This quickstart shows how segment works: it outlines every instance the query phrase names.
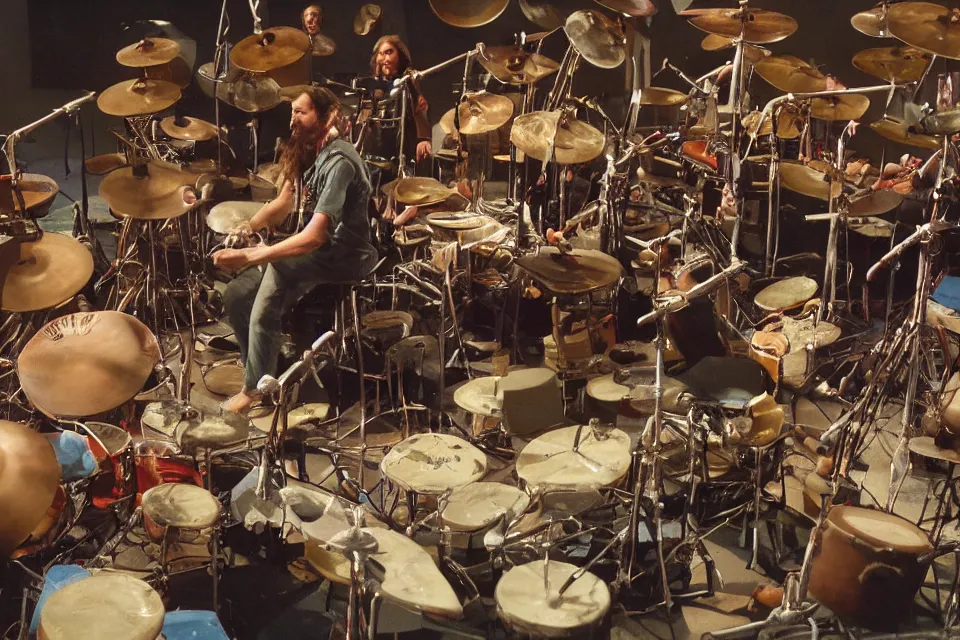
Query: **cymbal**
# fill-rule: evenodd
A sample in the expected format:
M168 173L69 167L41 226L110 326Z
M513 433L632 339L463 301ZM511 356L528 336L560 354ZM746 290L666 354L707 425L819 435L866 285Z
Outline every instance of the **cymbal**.
M594 0L599 4L604 7L616 12L633 17L646 17L655 15L658 11L657 6L650 0Z
M97 103L100 110L109 115L124 117L130 117L155 113L162 111L174 105L181 97L180 87L171 82L146 78L139 78L118 83L104 90L97 98Z
M234 82L223 82L218 84L216 90L217 98L245 112L254 113L265 111L277 106L282 102L281 88L277 82L270 77L259 74L242 73Z
M20 260L11 267L3 283L0 304L3 310L13 312L26 312L53 308L71 298L86 285L93 273L93 259L91 253L83 244L69 236L47 231L38 241L20 244Z
M626 56L625 39L624 33L619 26L600 12L592 10L581 10L575 12L568 17L564 26L564 30L572 46L587 61L597 67L610 69L615 68L624 62Z
M700 9L681 12L680 15L689 17L689 23L705 32L736 38L741 36L741 31L746 42L757 44L767 44L777 42L793 34L798 28L797 21L786 15L771 11L756 9L747 9L746 21L741 21L741 9Z
M953 135L960 132L960 108L954 108L946 110L924 117L921 123L922 130L931 135Z
M467 95L458 107L460 124L460 133L467 135L483 134L498 129L508 122L514 113L514 103L509 97L483 92ZM454 123L452 108L441 121L441 126L446 134L451 135L454 131Z
M936 4L925 2L903 2L888 7L887 23L891 35L906 43L923 51L946 58L960 59L960 24L957 20L958 15L949 8Z
M870 100L865 96L857 94L844 94L812 99L810 114L813 118L830 121L846 121L860 119L870 106Z
M310 42L309 51L312 56L324 57L332 55L336 52L337 45L333 39L323 34L317 33L310 38Z
M50 204L56 197L59 192L58 184L51 178L40 174L25 173L20 175L19 186L27 211L40 208ZM13 211L21 211L18 199L12 194L13 200ZM0 213L7 214L12 212L0 206Z
M862 71L879 78L895 83L913 82L919 80L922 76L930 62L931 56L918 49L908 46L899 46L868 49L856 54L852 60L853 66Z
M292 64L304 56L310 47L310 38L304 31L291 27L273 27L264 30L260 35L254 34L246 37L232 47L230 54L230 60L233 65L243 70L254 72L266 72Z
M488 460L484 453L467 441L455 436L431 433L420 433L409 437L392 448L383 458L380 464L381 473L396 485L406 490L414 490L422 494L441 494L448 490L465 486L482 478L486 472Z
M206 226L216 233L227 234L239 224L248 221L263 207L263 203L240 201L226 201L215 205L210 211L206 218Z
M483 48L477 60L483 67L497 78L501 83L520 85L532 84L540 79L553 73L559 69L560 65L552 59L537 53L531 53L518 46L494 46Z
M168 63L175 59L179 55L180 47L176 41L164 38L145 38L140 41L123 48L117 52L116 59L119 64L126 66L143 68Z
M903 202L904 198L901 194L891 190L883 190L879 191L871 191L867 194L863 196L851 199L847 208L846 215L850 217L860 217L877 216L882 215L894 210Z
M185 203L182 196L182 187L196 183L196 175L185 171L178 171L164 167L156 163L148 163L146 177L136 177L134 167L125 167L114 171L105 176L99 187L99 194L116 214L141 220L157 220L177 217L192 209L194 205Z
M708 51L719 51L731 48L737 45L734 38L711 33L705 36L701 43L701 49ZM771 55L770 50L751 44L745 44L744 49L745 58L751 62L755 63Z
M88 174L99 176L105 175L111 171L127 165L126 156L122 153L109 153L92 157L85 160L85 167Z
M646 87L641 90L640 104L651 106L678 106L683 104L688 101L689 96L679 91L664 88L654 87Z
M872 37L885 38L891 37L888 27L887 20L887 11L888 7L878 6L866 11L860 12L854 15L851 19L851 23L854 28L864 34Z
M562 27L568 14L556 7L552 1L532 0L519 0L519 4L522 12L527 19L541 28L552 31ZM531 42L529 36L526 42Z
M780 166L780 180L783 187L791 191L826 201L830 200L831 184L827 178L827 174L802 164L794 162L783 162ZM842 187L842 183L834 183L833 190L834 197L840 194Z
M430 0L430 6L436 16L445 23L455 27L470 28L482 26L491 22L501 15L509 3L509 0Z
M7 558L31 533L40 522L53 502L60 480L60 466L49 440L26 425L0 419L0 501L4 506L4 516L0 521L0 558Z
M790 93L801 93L823 91L827 88L827 79L823 74L806 62L794 56L788 55L773 55L757 62L754 67L756 73L769 83L779 90Z
M940 139L934 136L911 132L906 124L891 118L885 118L870 124L871 129L883 137L894 142L924 149L934 150L938 150L942 147L942 143Z
M599 251L576 249L563 256L556 247L543 247L538 254L527 254L516 259L517 265L553 292L576 294L585 293L614 284L618 281L622 274L622 267L616 259Z
M191 141L203 141L212 139L217 137L217 129L215 125L206 121L197 118L185 117L178 123L176 117L171 116L163 119L160 123L160 127L163 132L170 137L175 139Z
M804 276L799 276L778 281L766 287L756 295L754 302L760 309L770 312L780 312L801 306L814 296L818 288L816 281Z
M623 431L608 427L579 427L575 425L549 431L529 442L516 459L516 473L529 486L578 489L610 486L623 477L629 469L631 459L630 450L630 437ZM579 429L580 433L579 447L575 449L576 435Z
M75 313L55 319L44 326L30 339L17 360L17 369L23 390L34 406L47 415L60 418L90 416L113 409L136 395L142 388L160 357L157 340L148 328L133 316L115 311Z
M434 178L416 177L400 179L394 187L394 197L399 203L410 205L423 206L440 203L450 197L460 193L454 188L448 188Z
M866 237L875 238L889 238L893 236L894 224L878 217L867 217L864 222L852 222L848 225L850 230Z
M519 116L514 120L510 138L511 142L528 156L543 161L550 155L551 159L561 164L574 164L591 161L603 152L605 141L603 134L592 126L556 111L537 111Z

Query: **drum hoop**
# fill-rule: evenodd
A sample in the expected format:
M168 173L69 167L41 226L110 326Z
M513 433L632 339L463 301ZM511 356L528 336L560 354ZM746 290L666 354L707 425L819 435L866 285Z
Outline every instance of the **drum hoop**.
M879 554L915 556L921 555L933 550L933 545L925 538L925 544L918 543L909 545L893 546L888 542L862 531L853 531L849 524L837 522L843 512L841 508L854 508L869 511L873 510L854 507L834 507L825 521L825 531L831 527L835 529L850 541L851 546L861 551L868 551ZM900 520L904 524L922 532L918 527L908 520L898 515L884 512L879 512ZM836 518L832 517L837 514Z

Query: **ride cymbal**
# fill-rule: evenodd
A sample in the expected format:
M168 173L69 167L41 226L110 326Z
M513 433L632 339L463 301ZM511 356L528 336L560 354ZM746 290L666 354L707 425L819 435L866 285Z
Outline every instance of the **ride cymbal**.
M217 129L215 125L206 121L197 118L187 117L181 119L171 116L163 119L160 123L160 127L163 132L170 137L175 139L191 141L205 141L217 137Z
M183 187L196 183L196 174L184 171L179 171L164 167L156 163L148 163L146 167L146 175L141 177L136 174L143 168L126 167L115 170L104 177L99 188L99 194L116 214L141 220L157 220L178 217L194 207L183 200Z
M532 84L540 79L553 73L559 69L560 64L543 55L529 52L518 46L496 46L492 47L484 47L476 60L502 83L520 85Z
M97 103L100 110L109 115L124 117L129 117L152 114L162 111L174 105L181 98L181 90L179 86L171 82L146 78L140 78L132 80L124 81L114 85L103 91L97 98Z
M688 17L689 23L705 32L736 38L742 35L746 42L757 44L767 44L777 42L793 34L798 28L797 22L789 16L771 11L756 9L699 9L681 12L680 15ZM741 11L747 11L746 16L741 15Z
M870 100L865 96L857 94L844 94L819 98L814 98L811 103L810 115L817 119L831 121L846 121L860 119L870 106Z
M6 311L21 313L53 308L70 299L86 285L93 273L94 264L91 253L83 244L69 236L47 231L38 241L22 243L20 247L20 259L10 269L2 285L2 295L0 299L0 308Z
M619 26L600 12L592 10L580 10L570 15L563 28L572 46L585 60L597 67L609 69L615 68L624 62L626 56L625 35Z
M4 504L4 517L0 519L0 558L6 559L33 531L41 521L53 502L61 476L60 466L50 441L26 425L0 419L0 504Z
M917 81L922 77L931 60L931 56L916 48L909 46L890 47L867 49L856 54L852 60L853 66L864 72L887 81L895 83L904 83Z
M942 146L942 140L934 136L911 132L909 126L902 122L889 118L885 118L870 124L871 129L883 137L891 141L923 149L934 150L939 150Z
M509 3L509 0L430 0L430 7L439 19L452 26L464 28L472 28L481 26L493 21L503 13Z
M599 156L604 148L605 138L599 130L560 111L538 111L518 116L514 121L510 137L511 142L528 156L543 161L548 157L561 164L575 164L589 161Z
M851 19L851 23L854 28L864 34L872 37L885 38L891 37L887 23L887 6L879 6L866 11L855 14Z
M310 38L304 31L291 27L275 27L263 30L262 34L248 36L239 42L231 49L230 58L231 63L241 69L253 72L266 72L292 64L305 55L310 46Z
M514 111L514 104L508 97L484 92L469 95L458 105L460 125L460 133L466 135L473 135L486 133L498 129L509 121ZM441 120L441 127L448 136L454 133L454 110L450 109Z
M941 5L925 2L905 2L892 5L888 9L887 20L890 34L909 45L938 56L954 59L960 59L960 10L947 8Z
M145 38L140 41L123 48L117 52L116 59L119 64L129 67L144 68L171 62L179 55L180 47L176 41L164 38Z
M806 62L794 56L788 55L773 55L757 62L754 67L756 73L773 86L781 91L789 93L805 93L823 91L827 89L827 78L815 68Z

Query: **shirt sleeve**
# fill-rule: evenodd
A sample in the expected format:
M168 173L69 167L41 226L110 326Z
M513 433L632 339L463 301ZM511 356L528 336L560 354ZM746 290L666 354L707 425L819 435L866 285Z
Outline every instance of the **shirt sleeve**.
M314 209L314 213L323 213L330 219L331 229L342 221L343 209L348 188L355 176L355 169L352 163L345 159L339 158L328 169Z

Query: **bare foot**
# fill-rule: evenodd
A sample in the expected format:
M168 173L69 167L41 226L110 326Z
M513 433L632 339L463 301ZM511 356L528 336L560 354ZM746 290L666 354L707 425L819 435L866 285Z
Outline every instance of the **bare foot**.
M220 405L221 411L237 413L243 415L249 412L254 403L260 398L259 394L252 394L244 390L238 393Z

